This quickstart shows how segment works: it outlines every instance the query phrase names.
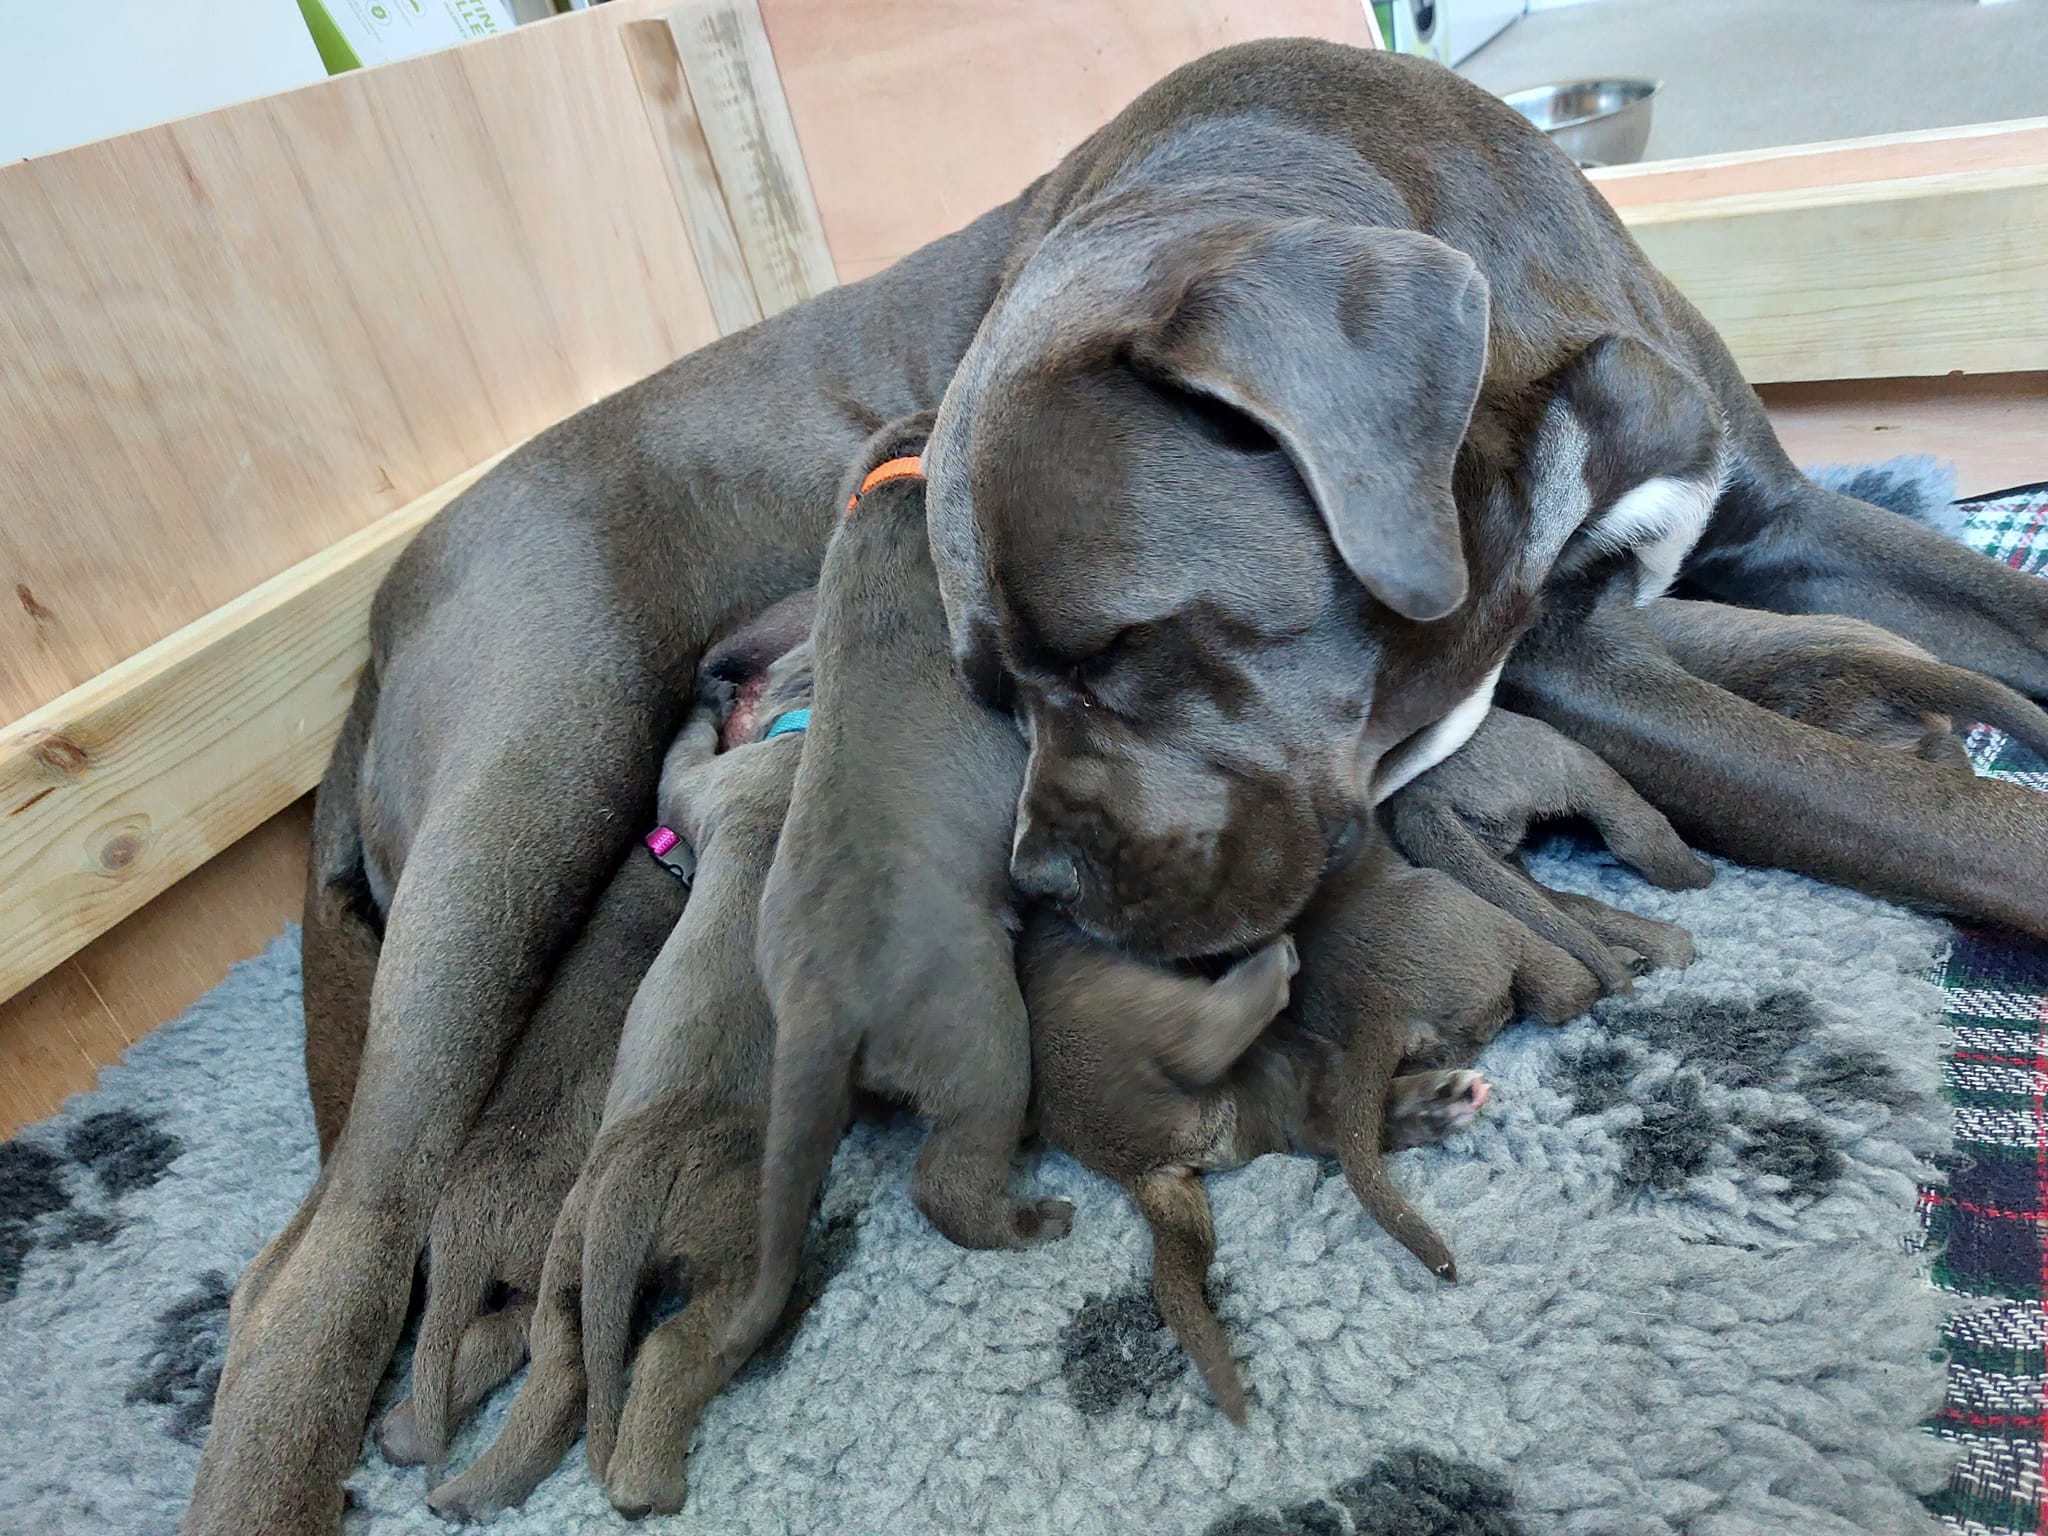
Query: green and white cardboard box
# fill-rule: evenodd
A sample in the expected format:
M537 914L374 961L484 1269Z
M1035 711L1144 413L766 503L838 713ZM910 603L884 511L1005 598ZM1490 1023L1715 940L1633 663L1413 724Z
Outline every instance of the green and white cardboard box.
M514 20L504 0L298 0L321 57L330 74L398 59L513 29Z

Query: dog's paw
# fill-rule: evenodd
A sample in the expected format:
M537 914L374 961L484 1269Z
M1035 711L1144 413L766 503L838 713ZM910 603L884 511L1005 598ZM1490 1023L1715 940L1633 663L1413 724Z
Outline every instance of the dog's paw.
M1474 1121L1493 1093L1490 1082L1480 1073L1469 1069L1408 1074L1395 1079L1388 1106L1386 1126L1388 1145L1397 1148L1424 1145L1440 1141Z
M1029 1247L1043 1245L1066 1237L1072 1229L1076 1209L1071 1201L1058 1197L1046 1197L1020 1203L1013 1223L1020 1247Z
M420 1432L413 1410L412 1398L408 1395L396 1402L379 1423L374 1438L379 1451L387 1462L399 1467L425 1465L439 1460L439 1449L428 1444Z

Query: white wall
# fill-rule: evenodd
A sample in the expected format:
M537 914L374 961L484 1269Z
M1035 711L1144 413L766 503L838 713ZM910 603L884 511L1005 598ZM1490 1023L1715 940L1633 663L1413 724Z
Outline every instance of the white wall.
M295 0L0 0L0 161L18 160L202 112L245 99L298 86L327 77Z

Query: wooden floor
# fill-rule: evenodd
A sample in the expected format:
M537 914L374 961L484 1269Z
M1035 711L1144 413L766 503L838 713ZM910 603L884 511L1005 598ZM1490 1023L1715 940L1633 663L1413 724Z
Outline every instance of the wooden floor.
M311 807L304 800L228 850L29 989L0 1005L0 1137L48 1115L70 1094L92 1086L97 1071L155 1025L175 1017L222 978L233 964L256 953L299 915ZM1957 463L1959 494L1970 495L2048 479L2048 373L1998 377L1777 386L1763 392L1789 452L1800 463L1869 461L1906 453L1929 453Z

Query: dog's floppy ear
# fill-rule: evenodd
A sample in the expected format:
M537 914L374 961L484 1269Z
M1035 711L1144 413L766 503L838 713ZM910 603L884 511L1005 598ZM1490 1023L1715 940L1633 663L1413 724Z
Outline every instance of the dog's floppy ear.
M1134 365L1244 413L1271 434L1296 465L1344 562L1376 598L1410 620L1439 620L1463 602L1468 580L1451 478L1484 372L1488 326L1487 285L1468 256L1420 233L1307 219L1213 232L1175 257L1168 273L1163 317L1131 338Z
M1686 369L1638 337L1613 334L1598 338L1545 381L1550 397L1531 438L1526 471L1530 481L1531 525L1523 556L1525 585L1535 586L1555 575L1566 578L1603 555L1631 554L1639 603L1664 592L1710 517L1726 467L1725 429L1719 407L1705 385Z

